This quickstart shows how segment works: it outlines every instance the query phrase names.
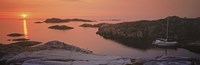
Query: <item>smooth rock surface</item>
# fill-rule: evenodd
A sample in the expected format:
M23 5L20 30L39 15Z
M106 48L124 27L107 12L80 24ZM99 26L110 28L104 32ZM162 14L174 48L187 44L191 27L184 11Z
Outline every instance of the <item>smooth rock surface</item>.
M119 56L110 56L94 54L91 51L74 46L66 44L62 42L56 41L51 41L44 44L37 45L29 47L30 48L25 48L19 51L22 51L18 53L11 53L4 56L0 59L0 61L4 61L7 63L5 64L12 65L18 64L23 65L123 65L129 63L130 63L130 58L126 58Z

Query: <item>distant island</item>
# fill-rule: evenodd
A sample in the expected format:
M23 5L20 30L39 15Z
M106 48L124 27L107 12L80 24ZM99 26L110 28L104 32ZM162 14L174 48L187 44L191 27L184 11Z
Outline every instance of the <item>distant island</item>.
M62 30L66 30L73 29L73 27L71 27L64 25L53 25L55 26L51 26L47 28L53 29Z
M17 37L24 36L24 34L18 33L13 33L6 35L12 37Z
M42 23L44 22L36 21L38 22L33 22L36 23Z
M100 26L107 25L109 23L105 23L93 24L85 24L87 23L80 25L80 27L88 27L95 28L99 28Z
M46 19L46 20L42 22L49 23L60 23L73 21L88 22L95 22L91 20L81 19L76 18L74 19L66 19L54 18L48 18L50 19Z
M100 21L123 21L120 19L103 19Z
M12 39L12 41L27 41L31 39L23 38L18 38L16 39Z

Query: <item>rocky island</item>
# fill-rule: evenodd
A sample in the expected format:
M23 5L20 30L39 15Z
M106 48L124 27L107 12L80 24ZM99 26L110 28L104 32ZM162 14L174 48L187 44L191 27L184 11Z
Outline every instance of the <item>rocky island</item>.
M103 19L100 21L123 21L120 19Z
M48 18L50 19L46 19L46 20L42 22L49 23L61 23L74 21L89 22L94 22L92 20L80 19L77 18L73 19L66 19L54 18Z
M18 33L13 33L6 35L12 37L17 37L24 36L24 34Z
M33 22L36 23L44 23L40 21L36 21L38 22Z
M81 19L75 18L73 19L64 19L67 20L71 21L75 21L88 22L95 22L91 20Z
M53 29L62 30L66 30L73 29L73 27L71 27L64 25L53 25L55 26L51 26L47 28Z
M79 26L82 27L88 27L97 28L104 25L107 25L109 23L100 23L98 24L83 24Z
M110 24L105 26L100 26L97 32L97 33L105 38L114 40L122 43L123 44L130 46L143 45L151 45L153 41L157 38L164 38L166 37L167 19L169 19L169 38L172 39L176 40L180 43L176 46L178 47L189 48L189 49L197 52L200 53L200 52L196 50L200 49L200 46L198 42L200 39L200 18L181 18L177 16L170 16L168 17L163 19L155 20L143 20L130 22L126 22L114 24Z
M23 38L18 38L16 39L12 39L12 41L27 41L31 39Z

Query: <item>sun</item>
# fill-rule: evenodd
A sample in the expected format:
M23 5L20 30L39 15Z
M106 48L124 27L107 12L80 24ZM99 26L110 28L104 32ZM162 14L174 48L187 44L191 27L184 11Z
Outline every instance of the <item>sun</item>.
M27 17L27 14L21 14L22 17L25 18Z

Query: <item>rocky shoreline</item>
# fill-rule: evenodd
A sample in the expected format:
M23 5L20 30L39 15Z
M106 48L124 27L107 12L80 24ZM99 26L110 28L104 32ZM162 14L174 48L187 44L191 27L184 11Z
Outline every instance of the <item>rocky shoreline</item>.
M112 56L102 55L96 54L89 50L80 48L75 46L69 45L63 42L57 41L50 41L46 43L37 42L33 41L27 41L23 42L18 42L6 45L1 44L0 47L0 61L1 65L199 65L200 63L200 59L198 58L192 58L184 57L186 58L180 57L174 57L162 56L154 59L150 59L134 58L130 57Z

